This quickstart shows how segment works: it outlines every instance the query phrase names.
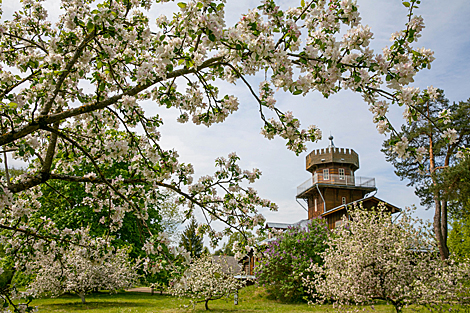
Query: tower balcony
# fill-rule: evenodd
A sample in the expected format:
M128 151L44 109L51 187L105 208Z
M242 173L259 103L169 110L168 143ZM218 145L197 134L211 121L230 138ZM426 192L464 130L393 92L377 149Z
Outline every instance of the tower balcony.
M336 188L344 188L361 189L368 190L372 191L376 189L375 178L345 175L330 174L330 175L324 177L322 174L315 173L312 177L297 187L297 198L306 198L310 191L316 184L324 186L332 185Z

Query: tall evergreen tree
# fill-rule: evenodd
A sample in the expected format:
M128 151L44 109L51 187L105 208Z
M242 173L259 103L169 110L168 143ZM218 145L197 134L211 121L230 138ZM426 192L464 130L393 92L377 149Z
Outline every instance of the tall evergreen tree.
M198 257L202 254L203 250L203 238L201 235L197 234L197 230L198 224L194 218L192 218L189 224L182 233L180 243L180 247L183 247L186 251L190 252L192 258Z
M416 195L420 197L421 205L435 208L434 223L434 231L440 250L441 258L446 259L449 255L447 244L448 220L448 206L450 199L446 189L439 184L440 178L443 171L452 167L459 161L456 157L459 147L470 145L470 125L468 119L470 115L470 99L465 102L451 103L445 98L442 89L436 101L425 97L413 110L421 112L425 117L413 120L414 112L409 112L410 120L408 124L402 126L401 131L385 142L383 151L386 155L386 159L396 168L395 172L400 178L409 180L408 186L414 186ZM409 158L400 158L388 148L403 137L408 138L409 146L424 158L420 160ZM451 131L454 140L450 141L445 134Z

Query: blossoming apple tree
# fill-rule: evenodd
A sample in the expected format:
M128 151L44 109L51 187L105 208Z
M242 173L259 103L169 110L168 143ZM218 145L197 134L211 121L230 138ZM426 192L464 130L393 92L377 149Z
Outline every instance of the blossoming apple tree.
M202 255L194 260L189 267L180 278L174 281L170 287L170 291L173 295L181 297L190 297L193 307L198 303L205 303L205 310L209 310L208 305L209 301L220 299L224 297L228 297L244 286L244 282L235 278L236 269L234 269L228 265L224 257L219 257L218 261L209 255Z
M30 269L35 275L35 279L29 287L29 293L36 296L45 295L58 296L65 293L70 292L77 294L81 299L82 303L85 303L85 295L90 292L96 289L105 289L115 292L122 289L128 288L137 283L138 273L137 275L136 264L131 264L126 249L118 249L115 251L104 239L91 239L84 236L82 239L82 245L87 240L87 246L93 247L93 249L77 245L70 246L64 254L40 253L31 265Z
M417 218L413 218L409 209L404 210L398 220L385 211L385 207L379 205L376 211L367 211L358 208L351 210L349 218L344 217L342 226L335 229L329 236L327 249L321 253L324 263L320 265L312 263L309 272L303 272L304 286L318 302L332 301L341 308L346 305L365 304L373 304L375 300L383 300L393 305L397 313L402 312L403 308L409 305L423 305L432 308L442 308L446 305L467 304L470 291L467 281L470 270L470 264L465 262L457 263L452 260L440 260L436 240L430 226Z
M357 4L352 0L302 0L294 8L282 9L272 0L264 0L259 7L249 10L233 27L225 24L224 0L180 2L172 17L161 16L152 24L146 11L161 4L165 0L62 0L60 5L63 13L56 22L50 21L41 0L23 0L22 9L14 14L13 19L0 23L0 147L5 161L8 153L29 163L28 173L11 180L7 171L0 184L0 226L7 252L14 255L19 267L37 247L75 242L74 235L59 232L51 221L35 227L28 224L28 216L38 208L39 186L53 180L84 183L89 196L84 199L85 204L97 205L96 210L107 209L110 230L119 228L125 212L132 212L145 224L147 207L154 203L162 189L171 189L179 195L179 203L186 206L188 216L196 209L201 209L207 222L199 231L208 233L215 243L225 232L215 232L209 225L217 219L236 231L252 228L264 221L257 208L276 209L276 205L259 197L254 189L245 187L244 182L252 183L261 175L259 170L243 170L237 165L238 157L234 154L216 159L216 172L193 181L193 165L179 162L177 151L165 149L160 143L159 126L164 122L162 117L145 113L142 104L144 100L179 112L178 121L207 125L222 122L240 107L236 95L221 94L217 82L243 82L251 93L264 123L262 134L269 139L278 136L285 139L287 148L298 154L305 150L305 141L317 141L322 134L315 125L304 129L290 111L283 112L276 105L275 90L280 89L298 96L315 90L327 97L344 89L359 93L370 106L379 131L397 133L387 119L388 106L395 104L404 105L413 116L419 114L414 105L421 95L418 89L409 86L418 71L429 67L434 58L431 50L413 47L424 26L423 19L414 13L420 0L403 1L408 17L404 29L393 34L391 46L377 54L369 47L373 34L369 27L362 25ZM162 256L148 260L149 267L158 271L163 265L165 241L158 233L144 244L146 253ZM121 162L130 162L125 175L115 175L102 169ZM421 152L408 147L405 139L392 142L398 154ZM263 72L266 78L257 89L249 84L247 76ZM433 87L425 91L432 95Z

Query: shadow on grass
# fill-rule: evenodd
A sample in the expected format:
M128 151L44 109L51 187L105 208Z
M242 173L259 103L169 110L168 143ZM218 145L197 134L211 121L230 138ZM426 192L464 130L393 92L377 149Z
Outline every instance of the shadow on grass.
M139 302L132 302L110 301L103 302L101 301L88 301L84 304L77 302L68 302L49 304L44 304L40 307L45 308L52 310L59 309L65 309L67 308L75 310L106 309L119 307L120 308L124 308L151 307L155 305L151 303Z
M81 303L80 298L72 294L66 294L51 300L54 303L41 303L40 306L41 310L52 311L63 311L67 312L72 311L82 311L89 310L102 311L106 312L113 308L142 309L155 307L156 302L167 301L170 296L164 295L155 295L153 296L149 294L138 292L124 292L115 294L103 293L97 293L87 296L85 304ZM122 299L125 301L120 301Z

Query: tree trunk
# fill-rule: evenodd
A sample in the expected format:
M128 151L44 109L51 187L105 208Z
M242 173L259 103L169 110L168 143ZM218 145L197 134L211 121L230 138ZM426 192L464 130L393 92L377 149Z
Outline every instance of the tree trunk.
M446 243L446 249L447 247L447 237L448 235L447 218L448 213L447 208L447 202L446 200L442 200L441 209L441 230L444 242Z
M442 260L446 260L449 256L449 251L447 245L446 239L447 235L447 211L446 204L444 209L441 205L441 201L438 199L438 195L434 195L435 209L434 220L433 227L436 238L438 244L440 256ZM444 216L445 213L445 218Z
M85 293L83 292L79 292L78 294L81 299L82 303L83 304L85 304L86 303L85 298Z
M433 191L433 198L435 205L435 210L433 227L436 239L439 249L440 256L442 260L446 260L449 256L449 251L447 245L447 203L445 200L441 200L439 191ZM431 128L429 132L429 170L434 187L437 185L434 175L436 169L434 151L432 129L432 125L430 125ZM427 108L428 118L430 118L429 107L429 102Z
M208 298L205 302L205 309L208 310L209 310L208 305L209 300Z

